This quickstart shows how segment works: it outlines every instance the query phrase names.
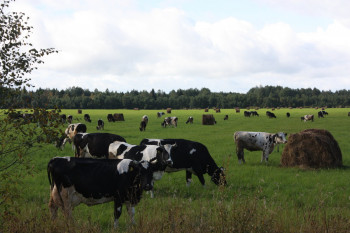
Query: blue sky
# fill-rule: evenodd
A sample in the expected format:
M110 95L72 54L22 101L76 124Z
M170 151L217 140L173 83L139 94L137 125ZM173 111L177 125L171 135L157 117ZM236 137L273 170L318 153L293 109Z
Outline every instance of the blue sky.
M97 2L93 0L17 0L12 6L12 10L25 12L31 18L30 22L34 27L34 32L31 38L37 48L54 47L60 52L45 58L45 63L29 76L36 87L65 89L74 85L89 89L124 91L137 90L160 90L168 92L172 90L207 87L213 91L236 92L245 93L252 87L269 85L296 88L317 88L323 90L333 90L348 89L350 82L348 68L350 64L350 1L344 0L247 0L243 1L233 0L176 0L101 0Z

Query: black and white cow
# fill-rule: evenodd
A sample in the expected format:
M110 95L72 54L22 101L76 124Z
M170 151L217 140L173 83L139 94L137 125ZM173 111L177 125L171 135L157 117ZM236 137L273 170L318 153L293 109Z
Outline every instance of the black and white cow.
M159 118L163 116L164 115L166 114L163 112L157 112L157 118Z
M303 115L305 116L301 117L301 120L304 120L304 122L308 121L312 121L313 123L314 119L314 115Z
M225 115L224 120L228 120L228 115Z
M72 124L73 120L73 116L72 115L68 115L67 120L69 124Z
M240 164L242 160L245 163L244 154L244 149L251 151L263 151L261 159L261 162L265 160L267 163L269 155L273 152L275 144L282 144L287 143L286 137L287 133L280 132L275 134L263 132L252 132L242 131L238 131L234 133L234 139L236 146L236 153Z
M91 123L90 115L88 114L84 114L84 120L90 123Z
M70 124L66 129L63 137L61 137L56 145L59 148L63 150L67 142L72 143L76 134L79 133L86 133L87 129L86 125L82 123L77 123L73 124Z
M324 115L322 111L319 111L318 114L318 118L324 118Z
M122 205L125 203L133 223L134 220L135 207L141 199L142 190L152 190L152 168L147 161L139 162L127 159L120 160L118 159L113 160L105 159L98 160L96 159L86 159L70 157L58 157L50 160L47 169L49 181L51 188L49 204L52 219L56 219L58 207L62 209L65 216L70 220L73 208L82 203L90 206L114 201L114 227L118 227L118 220L122 211Z
M173 125L171 126L176 127L177 127L177 123L178 119L175 115L174 117L166 117L162 123L160 124L164 127Z
M188 118L186 122L186 124L191 123L189 124L193 124L193 117L192 116L188 117Z
M266 115L270 118L276 118L276 115L273 113L269 111L266 111Z
M117 141L110 144L109 149L109 158L111 159L115 158L120 159L130 159L138 161L146 161L150 162L153 166L153 179L157 180L161 179L167 166L172 166L172 162L171 155L172 148L176 148L176 145L133 145L123 142ZM154 198L153 192L151 192L151 197Z
M171 145L176 144L176 149L171 152L171 157L173 164L170 168L169 166L164 170L167 172L174 172L182 170L186 170L186 180L188 187L192 181L192 174L196 174L202 185L205 185L205 180L203 175L206 173L210 176L212 181L217 185L226 185L226 181L223 167L218 167L213 159L210 154L207 148L201 143L188 140L184 139L143 139L140 143L140 145L165 145L169 144Z
M145 131L146 129L146 127L148 123L148 116L146 115L144 115L141 120L139 129L141 130L139 131Z
M246 117L250 117L251 116L251 112L249 111L244 111L244 116Z
M74 144L76 149L75 152L75 157L79 157L86 158L84 157L103 158L108 158L109 154L109 153L108 149L110 144L116 141L126 142L126 140L122 137L118 135L107 133L87 133L83 134L77 134L74 138Z
M99 124L96 126L97 131L98 130L104 130L104 121L101 119L99 119L97 123Z

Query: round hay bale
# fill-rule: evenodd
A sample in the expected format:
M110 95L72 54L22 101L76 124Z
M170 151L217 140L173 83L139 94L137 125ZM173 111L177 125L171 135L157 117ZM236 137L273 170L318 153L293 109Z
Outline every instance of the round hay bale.
M217 122L215 122L215 119L213 115L214 114L203 114L202 117L202 125L213 125Z
M208 108L205 108L205 112L208 112Z
M167 108L167 113L170 114L172 110L171 108Z
M117 121L124 121L124 117L122 113L115 113L113 116L116 122Z
M289 135L288 142L284 148L281 159L281 165L285 167L299 166L306 168L327 168L342 167L342 155L341 151L337 142L334 138L329 131L320 129L308 129L298 133Z

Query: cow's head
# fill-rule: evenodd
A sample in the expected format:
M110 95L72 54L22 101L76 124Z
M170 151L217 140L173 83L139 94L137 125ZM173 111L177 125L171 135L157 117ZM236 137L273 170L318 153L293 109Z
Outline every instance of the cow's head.
M156 159L158 164L162 167L160 170L163 170L164 167L164 170L166 166L171 166L173 162L172 162L170 154L171 154L171 149L173 145L165 144L167 145L161 145L157 147L156 152Z
M133 181L133 186L138 187L139 187L143 190L149 191L153 189L153 170L148 161L138 161L134 160L129 163L128 170L128 172L135 173L135 177Z
M274 138L274 142L278 144L283 144L287 143L287 138L286 140L287 133L281 132L279 132L274 135L275 136Z
M211 177L211 180L217 185L227 185L226 178L224 172L224 168L222 167L216 169Z

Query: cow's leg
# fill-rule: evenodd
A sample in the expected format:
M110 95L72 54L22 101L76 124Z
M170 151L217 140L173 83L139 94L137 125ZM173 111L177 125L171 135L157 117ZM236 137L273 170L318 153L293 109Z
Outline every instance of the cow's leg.
M241 163L242 160L244 164L245 163L244 154L244 148L239 146L236 147L236 152L238 159L240 165Z
M135 218L134 220L135 212L135 207L130 204L132 203L126 203L127 210L132 224L135 224Z
M57 191L56 186L55 186L53 190L52 189L49 202L49 206L48 204L50 211L51 215L51 219L53 220L56 219L57 215L58 205L55 203L54 198L55 192Z
M119 223L119 219L121 215L122 211L122 203L118 202L120 201L114 200L114 228L117 228Z
M203 174L199 173L197 173L197 175L202 185L205 186L205 180Z
M186 170L186 184L188 188L191 184L192 182L192 172Z

